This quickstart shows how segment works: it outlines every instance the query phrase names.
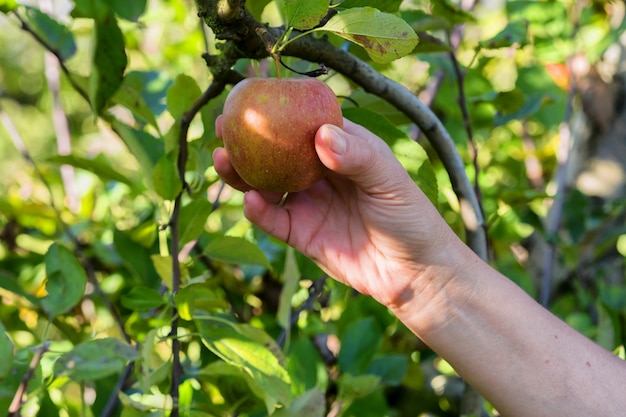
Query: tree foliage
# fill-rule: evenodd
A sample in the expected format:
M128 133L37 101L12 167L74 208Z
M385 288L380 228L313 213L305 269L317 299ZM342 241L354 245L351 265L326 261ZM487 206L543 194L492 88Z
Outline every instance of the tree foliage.
M114 0L0 1L0 151L5 174L0 181L0 413L9 415L118 416L271 416L496 415L491 406L466 387L453 370L379 304L328 278L312 261L253 227L242 215L242 196L223 184L213 169L212 152L219 144L213 127L229 88L246 76L299 76L278 64L279 59L298 72L317 72L339 95L345 115L385 138L411 176L470 247L576 329L623 357L626 326L624 187L617 175L626 171L618 158L614 174L597 178L597 188L581 185L601 140L613 138L621 110L619 87L620 37L625 25L623 3L598 1L539 1L469 2L405 0L266 0L126 1ZM618 181L610 193L601 187Z

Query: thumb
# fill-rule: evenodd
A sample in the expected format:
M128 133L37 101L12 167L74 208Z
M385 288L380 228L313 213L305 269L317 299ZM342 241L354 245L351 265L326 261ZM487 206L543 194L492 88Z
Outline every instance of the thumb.
M345 120L345 130L331 124L323 125L316 134L316 149L322 163L330 170L346 177L367 191L382 190L392 185L390 181L396 182L399 176L406 176L406 172L384 141L363 127Z

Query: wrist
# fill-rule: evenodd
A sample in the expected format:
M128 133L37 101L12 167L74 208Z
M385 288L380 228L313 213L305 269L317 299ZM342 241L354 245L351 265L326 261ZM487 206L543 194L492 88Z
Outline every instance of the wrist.
M413 278L405 290L401 292L395 300L387 304L391 311L414 332L428 344L429 334L435 331L440 331L462 318L465 306L474 298L478 287L477 278L481 267L486 265L461 241L453 234L439 251L436 256L434 261L425 266L416 268Z

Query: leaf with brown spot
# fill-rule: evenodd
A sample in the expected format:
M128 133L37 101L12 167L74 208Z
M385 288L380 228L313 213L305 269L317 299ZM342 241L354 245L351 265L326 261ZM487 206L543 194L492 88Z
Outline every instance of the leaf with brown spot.
M360 7L342 11L333 17L322 27L316 30L332 32L363 47L373 61L380 63L389 63L412 52L418 42L418 38L415 32L407 22L393 14L385 13L371 7Z

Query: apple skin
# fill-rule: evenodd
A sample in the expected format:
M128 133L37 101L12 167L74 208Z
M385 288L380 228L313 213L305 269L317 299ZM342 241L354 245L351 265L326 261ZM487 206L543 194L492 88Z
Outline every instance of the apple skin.
M222 138L232 166L242 179L258 190L281 192L294 192L306 189L324 177L326 170L317 155L314 142L317 130L324 124L332 124L343 127L343 119L340 106L334 92L323 82L314 78L289 78L285 79L252 77L239 82L230 92L225 102L222 117Z

